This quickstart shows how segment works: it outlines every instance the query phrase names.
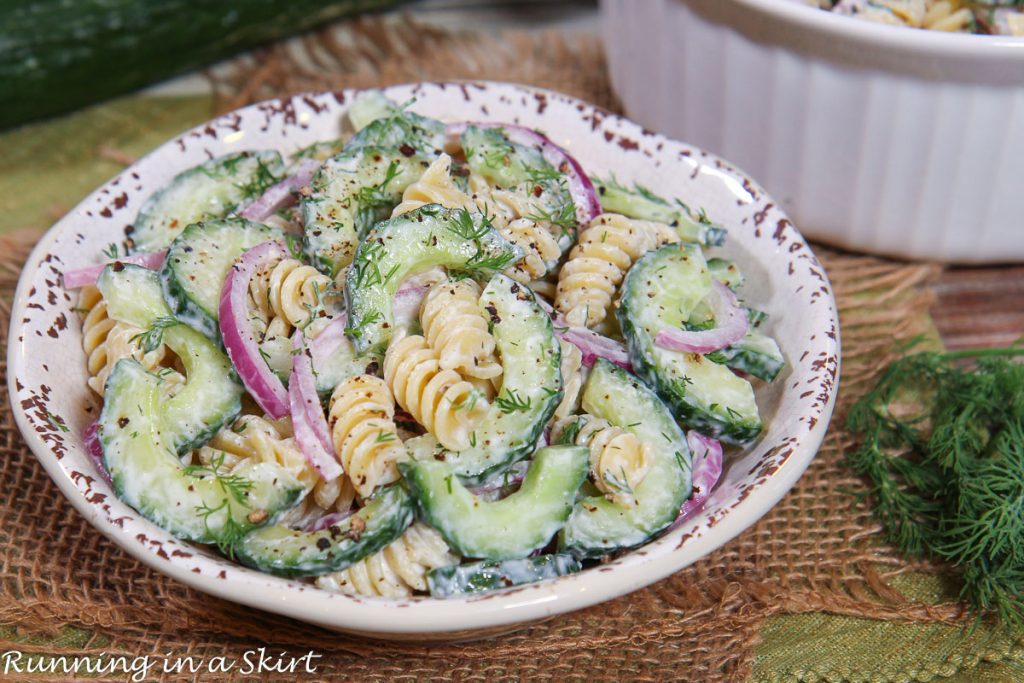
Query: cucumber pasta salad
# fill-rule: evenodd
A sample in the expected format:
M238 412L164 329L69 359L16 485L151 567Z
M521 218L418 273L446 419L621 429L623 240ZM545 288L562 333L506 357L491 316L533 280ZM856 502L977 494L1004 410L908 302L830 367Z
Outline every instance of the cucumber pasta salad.
M64 273L64 287L79 290L90 389L103 399L101 414L84 436L89 453L120 499L177 538L214 546L227 557L263 572L309 580L324 589L362 596L463 595L562 576L646 543L701 508L723 470L723 445L747 445L763 429L753 385L774 380L786 363L776 342L759 330L767 315L739 299L744 277L736 262L707 255L727 234L697 207L609 177L590 179L578 162L540 133L512 124L438 122L371 91L354 102L347 115L354 131L346 140L317 143L285 159L276 151L248 151L215 158L179 174L144 203L123 244L111 246L102 263Z
M885 24L952 32L1024 36L1024 1L1020 0L803 0L808 4L836 13Z

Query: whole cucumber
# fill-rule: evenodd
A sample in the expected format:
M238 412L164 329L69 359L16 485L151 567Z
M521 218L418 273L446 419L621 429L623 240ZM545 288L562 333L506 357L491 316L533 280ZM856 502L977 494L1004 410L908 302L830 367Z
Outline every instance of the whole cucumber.
M401 0L236 0L230 3L201 0L0 0L0 120L1 129L97 102L188 71L251 48L341 17L395 5Z

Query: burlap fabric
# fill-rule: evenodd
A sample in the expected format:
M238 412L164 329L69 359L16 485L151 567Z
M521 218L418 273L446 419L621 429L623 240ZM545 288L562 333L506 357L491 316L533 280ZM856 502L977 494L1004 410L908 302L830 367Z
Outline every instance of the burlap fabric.
M22 442L6 406L0 416L0 447L5 495L0 502L0 625L0 650L54 652L54 641L34 639L72 625L91 633L60 649L60 654L186 654L235 657L260 644L301 653L312 647L322 654L318 677L354 680L698 680L743 680L748 674L760 627L773 615L819 612L921 623L955 623L963 617L958 604L925 605L909 600L888 583L893 576L913 569L879 541L879 531L864 502L850 492L864 488L840 463L851 438L842 428L845 411L881 368L893 359L899 342L932 329L927 310L933 296L926 287L938 271L932 266L894 263L819 249L832 280L842 320L843 374L835 420L820 454L794 489L758 525L689 569L636 594L483 642L424 646L373 642L342 636L199 594L136 562L92 529L69 505ZM615 110L598 43L589 37L568 41L556 35L458 35L402 21L369 20L309 37L303 50L276 48L260 51L232 74L213 77L221 109L300 90L368 86L438 78L487 78L525 82L557 89ZM0 329L7 330L9 307L20 265L39 232L21 232L0 237Z

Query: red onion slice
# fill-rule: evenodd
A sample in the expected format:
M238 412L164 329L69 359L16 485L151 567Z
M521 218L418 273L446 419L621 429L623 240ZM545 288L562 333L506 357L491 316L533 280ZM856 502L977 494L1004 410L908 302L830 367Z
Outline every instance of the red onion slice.
M672 328L660 330L655 337L655 344L659 347L678 352L705 354L730 346L740 341L748 331L748 319L737 299L730 289L720 282L714 279L708 301L716 324L716 328L700 331L689 331Z
M324 479L331 480L341 475L343 470L334 453L332 438L316 388L316 383L314 378L312 361L306 350L301 330L297 330L294 339L293 367L288 388L289 404L295 438L308 462L319 472Z
M721 444L716 440L705 436L696 431L692 430L687 433L687 441L691 451L693 492L681 508L679 516L673 526L677 525L702 508L720 477L723 469L723 452Z
M249 317L248 296L249 283L256 270L265 263L288 258L290 253L280 242L269 241L248 250L234 263L228 274L222 291L219 309L219 326L226 351L245 387L260 407L273 419L280 419L289 413L289 399L287 390L262 357Z
M65 289L75 289L95 284L103 270L109 265L116 262L138 265L153 270L160 268L164 261L167 251L163 250L158 252L144 252L121 258L111 259L99 264L67 271L61 275Z
M553 308L542 299L536 298L537 304L551 316L556 337L573 344L582 352L582 362L587 367L592 367L597 358L604 358L628 371L632 371L632 367L626 347L622 343L599 334L585 327L571 327L560 313L555 312Z
M535 146L539 148L545 160L565 175L570 193L576 206L578 219L583 227L601 212L601 205L595 188L579 162L564 149L539 132L519 125L503 123L481 122L463 122L447 125L446 135L459 138L469 125L481 128L503 128L512 142L525 146Z
M287 391L289 399L292 421L292 426L295 439L307 461L325 480L332 480L342 475L343 471L340 465L331 452L326 451L316 430L310 422L306 403L299 390L297 381L291 381Z
M262 222L282 208L293 205L297 202L296 192L309 184L322 163L314 159L303 158L296 165L294 173L271 186L262 194L237 213L240 217L257 222Z
M597 358L603 358L628 371L632 371L632 367L626 347L621 343L583 327L570 327L566 328L556 328L556 336L576 346L582 353L582 362L587 367L592 367Z
M347 511L330 513L310 522L306 527L304 531L311 532L321 531L330 527L338 524L345 520L354 514L355 509L351 509Z
M92 421L86 428L82 436L83 444L90 459L95 466L102 479L103 479L109 484L113 483L103 461L103 455L102 446L99 440L98 431L98 421Z
M343 344L348 342L345 332L347 324L347 313L342 313L334 317L330 321L319 333L316 337L308 341L307 345L313 368L320 366Z

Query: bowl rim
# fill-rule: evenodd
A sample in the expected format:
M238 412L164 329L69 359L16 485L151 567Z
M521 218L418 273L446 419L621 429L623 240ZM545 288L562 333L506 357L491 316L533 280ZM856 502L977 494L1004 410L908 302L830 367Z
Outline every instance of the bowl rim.
M111 523L64 470L54 452L29 421L27 410L18 400L17 376L24 371L23 343L16 342L34 278L66 223L111 184L113 179L95 189L41 238L24 264L13 302L8 342L8 392L18 428L29 447L72 505L100 532L138 560L192 588L223 599L336 630L386 638L473 638L598 604L643 588L687 567L739 535L767 513L794 485L821 447L835 405L841 364L838 313L826 274L818 275L828 288L822 300L835 331L823 345L835 362L834 381L826 391L817 419L810 423L801 421L791 444L790 455L723 515L714 520L714 534L685 534L687 553L665 552L648 558L645 549L668 541L669 533L608 564L553 580L481 595L442 600L428 597L403 600L384 600L327 592L297 581L264 574L229 561L196 553L197 562L224 571L193 573L185 565L162 559L154 548L139 541L134 532ZM510 95L558 99L584 111L594 112L637 137L647 136L660 144L680 146L700 153L700 163L769 202L771 196L738 169L712 154L646 130L630 120L573 97L546 89L492 81L452 81L395 85L379 89L386 93L418 88L477 85ZM270 104L308 102L310 98L348 99L361 91L349 89L338 93L303 93L258 103L218 116L162 143L119 175L124 175L188 136L202 133L215 123ZM800 247L817 264L803 236L790 224L787 233L792 246ZM716 508L689 518L687 525L706 521ZM194 551L195 545L172 539L162 547L177 546ZM140 521L169 538L166 532L140 517ZM786 219L776 203L772 213Z
M1024 36L1014 36L954 33L883 24L879 22L857 20L817 8L796 0L726 0L755 11L770 15L802 28L826 34L833 37L850 39L867 46L917 52L952 58L979 57L1024 60Z

